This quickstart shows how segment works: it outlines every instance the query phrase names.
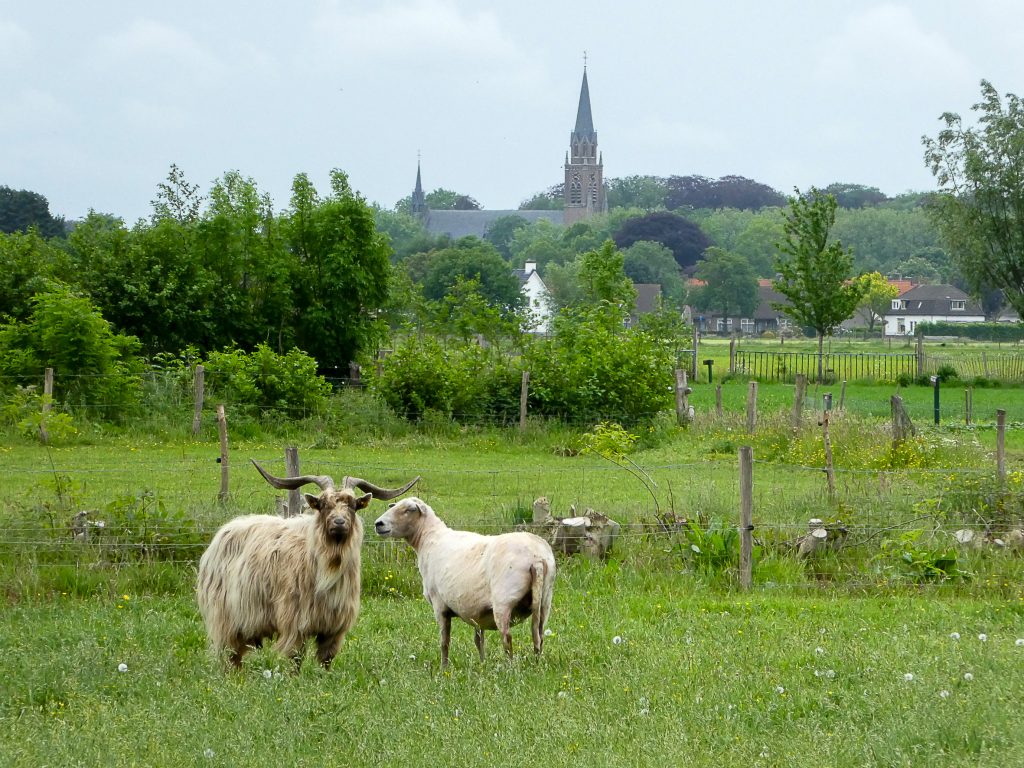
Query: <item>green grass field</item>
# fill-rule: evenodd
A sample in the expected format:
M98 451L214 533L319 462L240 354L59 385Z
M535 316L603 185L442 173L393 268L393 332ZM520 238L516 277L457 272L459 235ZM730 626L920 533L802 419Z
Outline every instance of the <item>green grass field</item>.
M266 430L237 424L231 440L231 499L218 505L219 450L212 426L192 440L185 417L179 430L92 432L48 449L11 435L1 449L0 534L0 766L422 765L971 766L1024 766L1024 557L995 548L956 552L956 565L942 576L927 569L948 551L956 527L1012 526L1024 520L1024 394L1016 389L975 390L974 411L1007 409L1008 482L995 487L992 422L968 429L951 416L937 428L929 425L931 389L912 386L901 391L921 433L902 453L893 453L884 422L893 386L849 385L847 411L832 422L838 496L829 501L821 468L821 434L811 402L801 430L789 425L793 386L761 386L759 432L748 436L742 424L746 382L732 381L723 388L727 414L715 419L713 387L695 386L696 425L680 431L668 416L637 432L638 448L628 458L656 484L649 493L636 475L598 456L578 455L579 434L533 423L526 432L438 425L393 433L338 423L309 423ZM242 673L227 673L209 656L192 592L196 558L218 524L239 513L272 511L274 493L246 463L253 457L280 471L282 447L298 444L303 472L358 475L385 485L422 475L416 491L452 524L485 531L508 530L544 494L557 514L594 507L627 525L607 562L562 556L545 654L505 660L493 635L485 664L477 661L469 626L454 624L450 671L440 673L437 631L409 549L366 533L362 616L328 673L307 661L298 674L266 648L250 655ZM737 525L737 449L742 444L754 445L757 556L751 592L738 591L733 551L695 558L688 538L651 531L658 508L720 532ZM850 547L814 562L799 561L791 548L811 517L843 520L851 529ZM108 524L85 543L70 540L70 519L82 509ZM514 630L518 650L528 647L528 629ZM368 521L385 508L374 501Z

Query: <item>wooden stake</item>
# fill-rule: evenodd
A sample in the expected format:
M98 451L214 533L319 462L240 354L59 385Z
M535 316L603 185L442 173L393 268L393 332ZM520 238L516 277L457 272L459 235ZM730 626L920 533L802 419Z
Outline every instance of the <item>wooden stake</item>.
M285 459L286 477L297 477L301 474L300 471L298 451L297 447L285 447ZM286 517L292 517L296 516L301 512L302 506L302 496L300 490L296 489L288 490L288 496L286 512Z
M529 382L530 374L529 370L524 370L522 374L520 400L520 408L519 427L520 431L525 431L527 420L528 402Z
M205 371L202 363L196 366L194 377L194 413L192 427L192 432L193 436L198 436L201 428L201 418L204 399L204 387Z
M45 445L49 440L49 435L46 426L46 418L50 412L53 397L54 369L51 367L47 367L44 373L44 386L41 412L43 417L40 426L40 436L41 440Z
M847 381L843 380L841 385L841 389L838 410L844 410Z
M716 415L721 418L724 414L722 399L722 385L718 384L716 387Z
M835 478L832 451L829 432L830 411L824 411L822 420L824 449L826 466L825 467L830 501L834 501L835 497Z
M682 369L675 369L675 399L677 419L678 426L686 426L689 422L689 409L688 398L689 390L686 371Z
M224 404L218 404L217 409L217 418L220 443L221 484L218 498L221 503L225 503L228 499L229 493L229 466L227 425Z
M997 431L996 440L997 474L1000 483L1005 483L1006 479L1005 444L1005 435L1006 411L998 408L996 418Z
M729 373L735 373L735 362L736 352L735 348L736 344L736 340L734 337L730 339L729 346Z
M741 589L748 590L752 587L752 557L753 539L752 535L753 525L752 521L753 503L753 457L752 446L741 446L739 450L740 492L741 505L740 510L740 557L739 568Z

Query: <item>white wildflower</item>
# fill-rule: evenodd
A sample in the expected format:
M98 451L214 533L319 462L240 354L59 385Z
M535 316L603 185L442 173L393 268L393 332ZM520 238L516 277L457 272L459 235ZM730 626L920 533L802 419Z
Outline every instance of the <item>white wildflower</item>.
M273 671L270 669L264 669L262 673L264 678L269 679L267 680L272 679L273 675Z
M543 633L545 637L550 637L553 633L551 629L547 628L546 630L545 628L544 633Z
M982 642L987 642L987 634L981 632L978 636L978 640Z
M1024 647L1024 638L1019 638L1015 641L1015 645L1018 647Z
M908 682L912 682L914 678L913 674L908 672L904 674L904 680Z
M963 675L963 679L968 682L972 681L974 678L973 674L971 672L967 672Z
M784 687L780 685L775 688L776 693L781 695L785 693L785 689Z
M612 642L614 645L618 645L622 643L623 641L622 637L617 635L612 638Z
M951 693L947 690L944 689L940 691L939 696L944 699L948 698L950 694Z
M126 673L128 671L128 667L126 663L120 663L117 668L118 672L122 673Z
M950 633L950 638L957 641L960 640L960 633L954 631Z

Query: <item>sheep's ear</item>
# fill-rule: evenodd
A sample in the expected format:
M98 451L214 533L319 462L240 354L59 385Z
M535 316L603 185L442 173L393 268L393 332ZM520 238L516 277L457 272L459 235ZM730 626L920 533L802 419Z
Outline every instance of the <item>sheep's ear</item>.
M318 495L306 493L304 497L307 503L311 509L318 511L320 510L320 499Z
M369 504L373 497L372 493L368 493L364 495L355 499L355 510L366 508Z

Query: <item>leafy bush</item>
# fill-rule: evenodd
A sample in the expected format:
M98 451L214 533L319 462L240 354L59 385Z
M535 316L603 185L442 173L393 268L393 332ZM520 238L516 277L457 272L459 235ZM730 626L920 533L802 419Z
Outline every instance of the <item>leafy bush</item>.
M139 399L142 362L138 356L139 342L135 337L116 334L89 299L76 295L69 288L62 287L32 297L32 314L26 322L12 322L0 328L0 374L11 379L41 379L46 368L55 369L54 402L106 421L122 421Z
M623 328L620 320L605 307L578 309L564 312L555 320L553 336L534 341L523 359L530 372L530 412L575 421L593 422L602 419L611 419L627 425L651 419L660 411L671 406L672 388L673 352L669 343L661 343L643 331Z
M944 383L951 380L955 380L959 378L959 373L953 365L947 363L940 366L936 371L936 375L940 383Z
M1024 323L967 323L938 321L919 323L915 328L915 334L925 336L953 336L982 341L1007 342L1020 341L1024 340Z
M230 403L236 406L247 406L264 411L285 412L291 415L306 415L322 412L326 407L331 388L328 382L318 374L316 361L300 350L294 348L284 355L277 354L265 344L259 344L251 354L236 349L210 353L205 362L207 388L211 399Z
M429 413L434 420L438 415L464 423L471 423L490 418L506 423L518 417L518 404L521 374L515 360L491 348L485 349L473 344L459 344L445 348L437 339L429 337L409 337L381 365L380 372L369 377L371 390L395 412L406 418L419 421Z

